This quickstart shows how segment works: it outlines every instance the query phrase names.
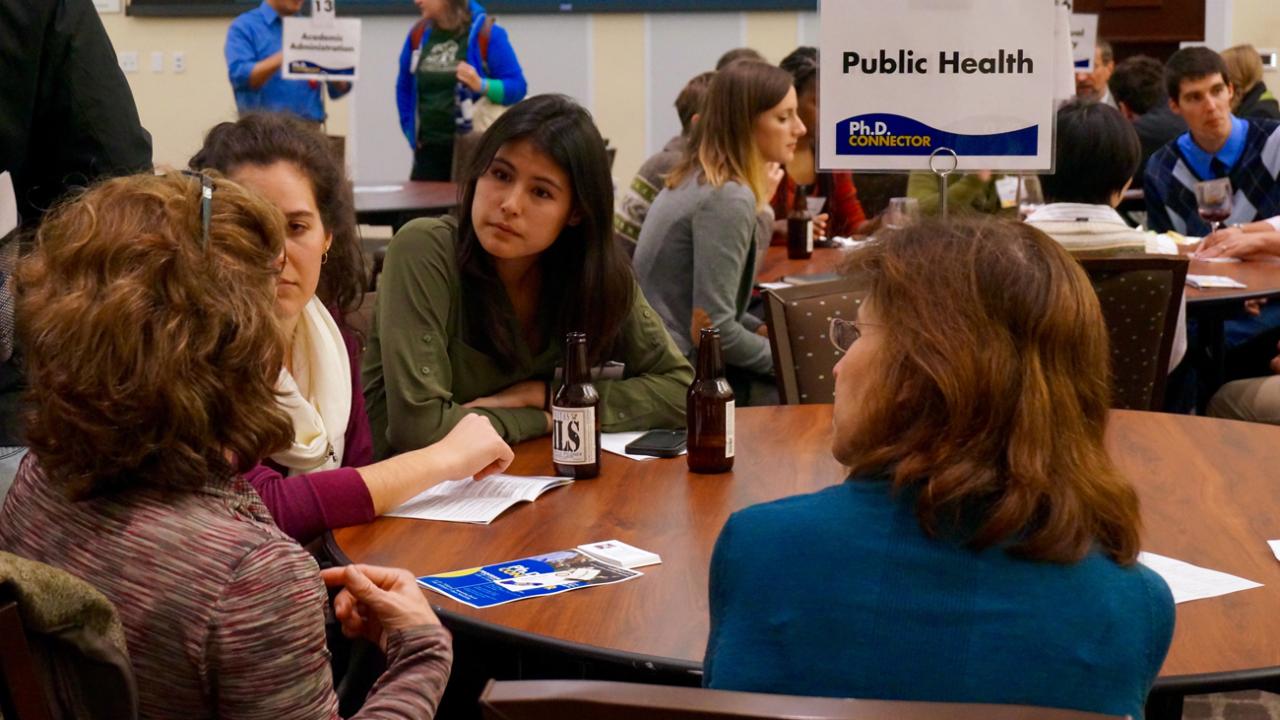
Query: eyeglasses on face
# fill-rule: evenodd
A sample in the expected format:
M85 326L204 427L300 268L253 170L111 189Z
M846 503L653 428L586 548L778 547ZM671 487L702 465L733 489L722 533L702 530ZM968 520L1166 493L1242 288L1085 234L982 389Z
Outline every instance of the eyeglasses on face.
M847 352L850 346L863 335L862 327L872 324L848 320L838 317L830 317L828 337L835 349L842 353Z

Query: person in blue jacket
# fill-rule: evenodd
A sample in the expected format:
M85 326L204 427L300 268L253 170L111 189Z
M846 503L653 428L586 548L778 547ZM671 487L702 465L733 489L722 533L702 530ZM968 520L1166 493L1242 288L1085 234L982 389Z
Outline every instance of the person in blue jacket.
M450 180L456 138L471 131L471 110L482 98L497 106L513 105L526 97L527 87L523 72L505 30L488 19L482 6L471 0L414 0L423 16L409 32L400 55L396 97L402 131L415 153L411 180Z

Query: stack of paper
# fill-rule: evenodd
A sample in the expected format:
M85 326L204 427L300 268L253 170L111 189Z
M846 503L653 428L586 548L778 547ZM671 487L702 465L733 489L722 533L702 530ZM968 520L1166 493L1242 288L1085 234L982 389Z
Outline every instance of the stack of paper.
M1211 275L1198 275L1188 274L1186 277L1186 284L1194 288L1201 289L1219 289L1223 288L1234 289L1245 288L1248 286L1230 277Z
M532 502L546 490L572 483L572 479L561 477L523 477L497 474L480 481L469 478L441 483L420 494L386 515L394 517L486 524L491 522L507 509L519 502Z
M600 560L619 567L631 569L661 563L661 557L655 553L638 548L617 540L610 540L577 546L578 550Z

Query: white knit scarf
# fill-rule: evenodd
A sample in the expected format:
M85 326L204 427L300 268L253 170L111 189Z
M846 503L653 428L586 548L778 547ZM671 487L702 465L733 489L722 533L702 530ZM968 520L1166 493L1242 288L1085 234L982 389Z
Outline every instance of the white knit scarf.
M334 319L318 298L313 297L305 307L299 320L292 345L293 375L283 367L276 387L283 395L279 400L280 406L290 415L294 430L294 440L289 448L272 456L272 460L287 468L290 476L341 467L352 400L352 381L349 356L343 339Z

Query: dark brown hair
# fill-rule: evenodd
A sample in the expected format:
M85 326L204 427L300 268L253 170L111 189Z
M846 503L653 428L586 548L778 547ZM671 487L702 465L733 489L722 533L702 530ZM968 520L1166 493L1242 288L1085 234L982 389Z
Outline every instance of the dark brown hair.
M203 147L188 162L192 169L210 168L230 176L239 165L267 166L281 161L292 163L309 181L324 230L333 237L326 261L322 266L316 294L327 307L334 311L338 322L345 324L345 318L359 306L363 298L366 275L363 252L356 227L353 194L343 166L326 137L317 130L290 116L276 113L252 113L235 122L223 122L213 127L206 135Z
M245 469L291 442L293 430L273 392L282 362L283 342L274 314L278 257L283 243L283 217L271 204L225 179L214 177L207 248L202 240L201 182L177 172L166 176L141 175L107 181L55 210L39 229L33 254L18 268L16 318L26 357L30 410L27 441L51 479L75 499L110 493L140 484L191 491Z
M1184 81L1195 81L1218 74L1224 83L1230 84L1230 77L1228 67L1220 55L1209 48L1196 46L1180 49L1169 58L1165 66L1165 86L1168 97L1177 105L1181 101L1181 86Z
M542 276L539 316L547 340L557 345L568 331L586 332L589 358L593 365L609 359L635 298L636 286L631 266L612 236L613 189L606 147L588 111L566 96L550 94L528 98L508 108L484 134L466 172L459 212L457 261L462 281L462 302L468 322L468 342L487 352L500 367L511 369L517 362L517 339L510 330L510 305L502 300L506 295L491 258L475 234L470 214L479 175L487 171L496 153L504 144L525 140L566 172L572 194L572 211L581 221L564 227L555 241L537 259Z
M682 128L682 135L687 136L691 129L694 116L701 113L706 94L710 84L715 75L715 71L706 71L689 80L676 99L675 104Z
M839 439L855 474L889 470L896 488L914 495L918 520L926 533L959 538L976 550L1000 545L1014 555L1034 560L1067 563L1079 560L1095 547L1122 565L1134 562L1139 546L1138 500L1134 489L1115 469L1104 445L1110 397L1108 335L1095 293L1080 266L1052 239L1026 224L973 219L946 222L924 221L890 233L851 256L850 270L867 274L869 296L882 337L876 378L862 380L866 388L855 437Z
M1053 203L1080 203L1110 206L1113 196L1123 191L1138 170L1142 152L1139 138L1132 124L1116 109L1102 103L1085 100L1074 100L1061 106L1057 113L1055 172L1040 177L1046 201Z

